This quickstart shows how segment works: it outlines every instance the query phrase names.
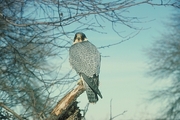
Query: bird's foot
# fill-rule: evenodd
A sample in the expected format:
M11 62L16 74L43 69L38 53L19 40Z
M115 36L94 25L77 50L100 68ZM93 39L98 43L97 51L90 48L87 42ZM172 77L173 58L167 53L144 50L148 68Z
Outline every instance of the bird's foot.
M83 83L82 79L79 79L77 83L77 85L81 85L82 87Z

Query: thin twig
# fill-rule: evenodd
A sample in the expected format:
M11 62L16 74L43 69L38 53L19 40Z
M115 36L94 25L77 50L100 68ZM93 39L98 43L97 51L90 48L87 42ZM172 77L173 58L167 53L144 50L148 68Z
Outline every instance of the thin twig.
M123 112L111 118L110 120L112 120L117 117L121 115L124 115L124 113L128 112L126 111Z
M110 101L110 120L112 120L112 98Z
M124 114L126 112L128 111L121 112L123 113L118 114L113 117L112 116L112 98L110 101L110 119L108 120L112 120L117 117Z
M0 106L7 110L7 111L11 113L17 118L20 120L24 120L24 119L11 109L2 103L0 103Z

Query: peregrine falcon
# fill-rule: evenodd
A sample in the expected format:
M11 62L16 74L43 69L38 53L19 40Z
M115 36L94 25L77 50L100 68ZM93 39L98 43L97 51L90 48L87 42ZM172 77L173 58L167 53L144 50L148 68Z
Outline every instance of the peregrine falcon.
M100 67L101 57L99 52L95 46L87 40L87 39L84 33L83 33L80 32L75 34L74 41L73 45L70 47L69 52L69 61L72 66L73 69L78 73L82 80L87 94L88 99L90 103L96 103L98 100L98 95L102 98L101 92L100 92L98 88L99 84L99 79Z

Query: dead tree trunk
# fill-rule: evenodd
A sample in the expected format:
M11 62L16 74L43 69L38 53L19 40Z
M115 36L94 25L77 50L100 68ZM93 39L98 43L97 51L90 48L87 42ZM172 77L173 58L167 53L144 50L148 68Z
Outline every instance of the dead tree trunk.
M54 108L53 111L52 110L50 117L46 120L81 120L82 116L80 112L80 110L78 106L77 107L78 102L76 100L80 94L82 94L85 90L83 86L84 85L79 85L71 91L62 98L57 104Z

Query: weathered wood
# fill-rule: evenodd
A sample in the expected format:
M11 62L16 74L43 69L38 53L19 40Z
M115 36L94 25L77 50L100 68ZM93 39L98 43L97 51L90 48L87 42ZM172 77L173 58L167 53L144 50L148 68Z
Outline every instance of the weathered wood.
M80 94L82 94L85 90L83 86L84 85L79 85L76 87L62 98L57 104L54 108L51 113L51 116L46 120L72 120L77 119L75 120L80 120L81 117L79 107L77 107L77 103L78 103L76 100ZM78 117L80 118L77 118Z

